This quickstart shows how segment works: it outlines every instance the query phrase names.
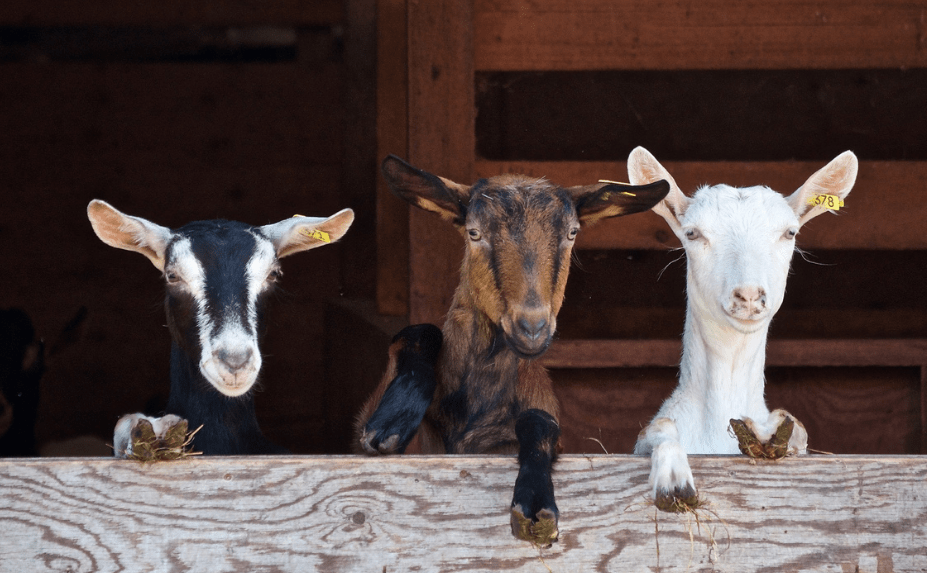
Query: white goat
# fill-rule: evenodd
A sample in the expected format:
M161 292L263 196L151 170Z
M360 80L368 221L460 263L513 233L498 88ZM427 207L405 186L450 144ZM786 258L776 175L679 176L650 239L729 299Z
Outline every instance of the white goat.
M687 260L687 306L678 386L651 422L639 435L634 452L651 455L652 465L649 482L654 500L661 509L679 509L677 501L690 506L697 502L696 488L686 454L738 454L738 440L728 431L731 419L741 419L760 442L766 444L788 416L796 422L787 446L789 455L807 451L807 431L784 410L769 411L764 400L765 351L770 320L781 306L797 233L802 225L827 209L808 203L825 194L845 198L855 182L858 165L855 155L847 150L811 176L797 191L787 198L764 186L737 188L722 184L702 188L691 198L685 196L666 169L645 149L639 146L631 153L627 164L631 183L638 185L664 179L670 183L670 193L653 210L665 219L684 247Z

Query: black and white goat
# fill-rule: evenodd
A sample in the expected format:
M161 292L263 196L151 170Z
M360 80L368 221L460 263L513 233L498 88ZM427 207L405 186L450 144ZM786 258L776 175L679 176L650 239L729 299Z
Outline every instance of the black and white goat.
M265 454L286 452L268 441L258 427L251 390L263 365L258 343L261 328L263 303L280 277L279 258L332 243L344 235L353 221L354 212L347 208L325 219L298 216L261 227L227 220L196 221L174 230L122 213L103 201L95 200L88 205L88 216L98 237L107 245L144 254L163 274L166 284L165 306L171 338L170 380L171 384L166 417L160 420L133 413L118 421L113 444L119 458L131 454L131 431L140 418L152 421L156 434L160 434L182 418L187 420L191 429L203 426L196 436L196 449L208 455Z

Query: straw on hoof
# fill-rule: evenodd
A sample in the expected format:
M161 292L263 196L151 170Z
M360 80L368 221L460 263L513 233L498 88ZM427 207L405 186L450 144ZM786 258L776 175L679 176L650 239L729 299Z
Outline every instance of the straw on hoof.
M161 438L157 436L149 420L140 419L132 431L132 451L127 458L143 462L153 462L174 460L200 454L190 450L193 438L199 428L189 433L187 420L182 420L169 428Z
M764 445L743 420L731 419L730 424L738 440L739 448L742 453L752 458L769 459L780 459L788 455L788 446L794 427L794 419L786 417L769 440Z
M547 547L558 540L559 534L556 515L548 509L543 509L538 512L536 521L525 516L519 504L511 508L511 525L513 534L517 537L543 547Z

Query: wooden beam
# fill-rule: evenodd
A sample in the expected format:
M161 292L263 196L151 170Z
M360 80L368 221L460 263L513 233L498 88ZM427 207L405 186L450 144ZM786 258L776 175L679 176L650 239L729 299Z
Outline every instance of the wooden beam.
M123 26L234 25L289 25L294 26L331 25L342 23L344 16L343 2L339 0L317 0L310 2L295 0L280 0L273 2L243 2L239 0L211 0L207 2L192 2L181 0L164 0L157 3L114 0L103 0L92 2L70 2L59 0L5 0L0 5L0 25L15 26Z
M408 56L409 90L408 97L409 161L417 167L462 183L471 183L475 150L475 115L473 78L472 1L408 2L409 51ZM450 304L452 293L458 281L462 243L459 234L435 215L414 208L410 215L410 321L440 323Z
M820 216L801 230L798 243L803 248L832 249L927 249L927 235L920 231L927 216L927 204L923 200L924 183L927 179L927 162L861 161L856 185L838 216ZM791 162L669 162L663 163L684 192L691 195L699 185L723 183L738 186L766 185L784 194L791 193L826 162ZM578 247L588 249L661 249L680 245L664 221L652 212L640 215L608 220L582 231L579 236ZM600 179L627 180L626 162L509 162L477 161L475 169L479 178L511 172L546 177L561 185L586 184Z
M396 316L409 314L409 205L391 192L380 174L379 164L389 153L407 159L409 146L408 103L408 51L407 0L376 0L377 14L377 166L376 170L377 264L376 299L379 313Z
M518 468L513 457L288 457L210 458L147 465L108 459L0 460L0 519L3 529L0 557L3 571L124 571L175 570L208 571L540 571L756 571L921 571L927 561L923 540L927 538L927 457L805 456L774 462L752 462L743 456L694 456L689 459L706 507L696 515L658 513L647 501L649 459L642 456L574 455L560 458L553 475L561 517L561 541L541 550L510 535L508 508Z
M890 367L921 366L927 356L927 339L808 339L804 340L769 340L766 357L766 366L886 366ZM636 367L674 367L679 365L682 348L681 339L626 340L586 340L556 340L540 359L548 368L613 368Z
M878 0L871 2L818 2L811 0L768 1L762 0L709 0L695 3L672 0L641 2L634 0L552 0L542 3L519 0L478 0L474 14L476 70L524 71L533 70L680 69L775 69L924 67L927 63L926 6L906 0Z

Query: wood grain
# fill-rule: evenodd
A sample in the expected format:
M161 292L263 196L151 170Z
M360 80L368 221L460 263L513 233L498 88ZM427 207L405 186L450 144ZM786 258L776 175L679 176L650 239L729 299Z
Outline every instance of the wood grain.
M802 229L798 242L801 248L834 249L927 249L927 235L920 232L921 223L927 216L920 197L921 182L927 179L927 162L861 161L856 185L838 216L820 216ZM724 183L736 186L766 185L784 194L792 193L827 162L791 162L669 162L663 163L684 192L691 195L699 185ZM609 220L581 231L578 240L579 249L652 249L678 246L678 241L661 218L651 213ZM626 162L502 162L478 161L475 168L478 176L484 177L501 173L521 173L533 176L544 176L561 185L586 184L600 179L627 180Z
M871 2L815 2L808 0L731 2L727 0L711 0L694 3L676 0L641 2L633 0L554 0L541 3L528 0L478 0L474 9L475 63L477 70L715 69L775 69L915 67L927 65L925 5L901 0L883 0Z
M472 21L472 2L420 2L408 2L408 113L409 161L415 166L435 174L466 184L472 183L473 162L475 155L473 63L472 27L460 24ZM418 209L412 209L410 216L410 323L429 322L441 324L459 277L458 271L462 254L462 239L454 229L435 215Z
M511 537L507 509L518 465L509 457L297 458L211 458L148 466L113 459L0 461L0 518L4 532L0 542L0 570L7 572L54 571L379 571L732 571L923 571L927 562L927 457L806 457L753 464L744 457L691 457L693 472L709 507L698 518L658 513L646 501L649 460L643 456L566 456L557 462L554 480L561 512L561 542L543 551Z

